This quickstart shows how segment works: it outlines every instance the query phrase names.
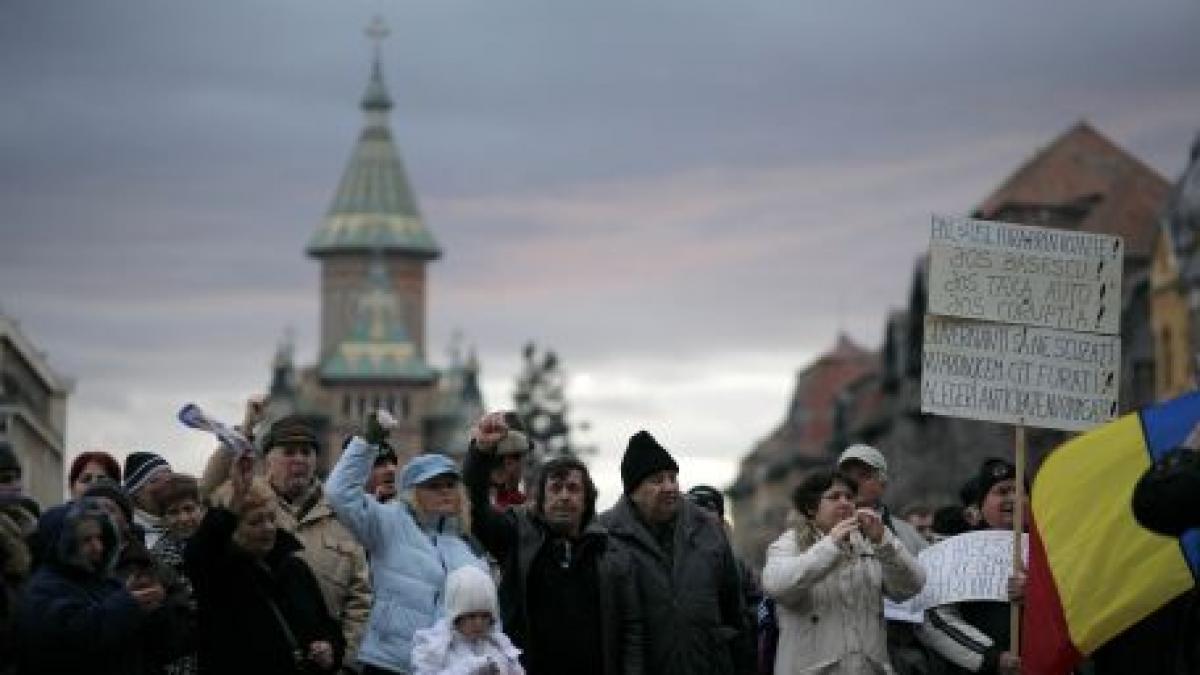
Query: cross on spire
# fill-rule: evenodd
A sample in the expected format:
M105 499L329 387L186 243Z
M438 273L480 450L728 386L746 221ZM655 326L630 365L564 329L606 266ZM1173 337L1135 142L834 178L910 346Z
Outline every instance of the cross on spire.
M364 32L373 43L377 51L380 48L382 41L390 35L390 30L382 16L376 14Z

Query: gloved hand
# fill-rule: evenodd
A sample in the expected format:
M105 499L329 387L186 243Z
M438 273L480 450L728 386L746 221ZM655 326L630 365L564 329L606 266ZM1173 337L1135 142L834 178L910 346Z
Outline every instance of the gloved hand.
M387 439L391 428L394 424L389 415L387 419L382 419L381 416L388 414L384 411L376 411L367 415L365 424L364 439L371 445L377 447Z

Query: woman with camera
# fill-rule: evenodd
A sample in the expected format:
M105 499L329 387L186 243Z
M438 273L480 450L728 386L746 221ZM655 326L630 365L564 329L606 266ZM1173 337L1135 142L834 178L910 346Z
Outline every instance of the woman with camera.
M893 673L887 652L882 603L885 596L897 602L916 595L924 585L924 572L917 561L884 525L879 515L871 509L855 509L856 483L839 472L821 471L809 476L793 491L796 523L769 547L763 577L764 592L777 601L779 636L774 673L781 675L812 673L857 675Z

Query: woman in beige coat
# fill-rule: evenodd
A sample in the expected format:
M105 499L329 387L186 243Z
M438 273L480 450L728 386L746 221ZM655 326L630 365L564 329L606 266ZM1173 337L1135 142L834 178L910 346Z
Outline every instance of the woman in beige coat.
M886 635L882 604L884 596L899 602L918 594L924 583L924 573L919 564L884 525L879 515L871 509L856 509L854 499L857 487L853 480L841 473L824 471L809 476L794 490L793 501L797 514L795 524L769 547L763 577L763 591L777 601L779 636L774 673L780 675L807 673L860 675L892 673L886 647Z

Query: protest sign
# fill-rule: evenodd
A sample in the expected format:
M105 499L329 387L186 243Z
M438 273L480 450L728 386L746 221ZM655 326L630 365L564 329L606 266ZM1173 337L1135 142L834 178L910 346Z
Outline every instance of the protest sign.
M1007 601L1007 581L1013 570L1013 533L1007 530L982 530L951 537L925 549L917 557L926 573L926 582L921 592L902 606L911 612L922 612L929 608L951 603L973 600Z
M1118 237L1106 235L935 215L932 219L928 276L928 313L1102 334L1119 334L1123 241Z
M1116 418L1120 363L1120 337L926 315L924 325L921 409L925 412L966 418L1075 431L1087 430Z

